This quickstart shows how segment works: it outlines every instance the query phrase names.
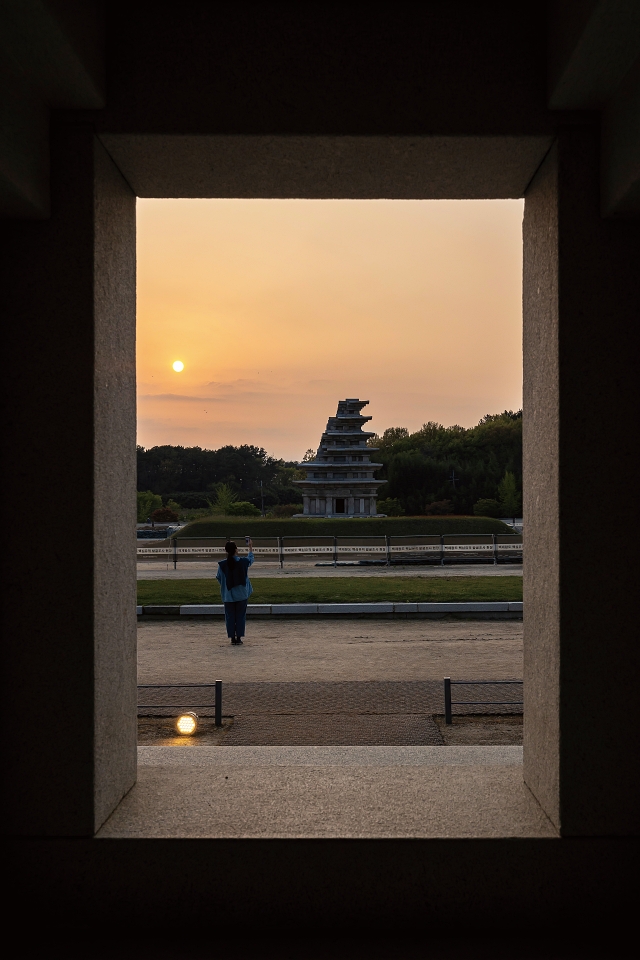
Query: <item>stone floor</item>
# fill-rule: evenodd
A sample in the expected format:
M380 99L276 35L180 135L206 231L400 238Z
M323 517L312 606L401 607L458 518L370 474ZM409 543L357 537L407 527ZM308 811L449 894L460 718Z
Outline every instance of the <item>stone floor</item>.
M224 746L409 746L444 745L444 740L432 717L411 715L376 716L360 714L337 714L327 715L278 715L269 717L244 715L236 717L228 734L222 742Z
M453 726L444 725L443 684L437 681L344 681L340 682L239 682L223 684L223 729L216 729L212 720L214 708L200 705L213 702L211 688L192 686L145 688L139 691L139 703L159 705L154 708L147 706L139 722L139 743L166 746L220 745L225 746L443 745L506 744L517 745L522 743L521 705L516 702L512 707L484 705L457 705ZM200 719L199 731L195 737L177 737L171 717L177 712L171 705L195 709ZM521 686L485 685L481 688L483 700L518 700L521 696ZM478 700L477 688L469 686L455 699Z
M521 746L487 744L487 724L470 716L446 729L442 726L444 675L460 679L516 679L522 677L522 623L517 621L320 621L252 622L244 647L230 647L219 623L174 621L139 623L139 683L175 685L169 688L141 690L144 703L163 703L163 709L146 710L166 717L141 717L138 781L100 832L99 837L492 837L555 836L554 830L523 783ZM197 738L177 738L170 722L171 704L185 707L199 703L211 705L195 709L203 717ZM183 685L210 683L223 680L223 727L214 729L211 688ZM506 699L503 687L484 687L481 699ZM480 733L482 746L469 745L471 727ZM449 736L466 737L465 746L447 746ZM504 737L507 726L493 725L491 735ZM455 709L472 715L480 708L471 705ZM520 720L509 716L511 735Z
M446 725L443 716L425 716L411 715L375 716L358 714L310 715L277 715L244 715L223 719L222 727L216 728L212 718L200 718L196 733L188 737L176 735L174 719L140 718L138 722L138 741L139 745L189 748L207 746L342 746L346 745L387 746L518 746L522 745L523 725L521 716L455 716L452 725Z
M329 621L288 619L275 622L271 620L249 621L244 645L236 648L229 644L222 621L141 621L138 625L138 683L195 683L220 679L224 682L256 682L437 681L441 684L444 676L460 679L478 678L505 679L522 677L522 621L385 620L367 619Z
M468 715L454 716L451 725L447 725L443 716L434 716L434 720L446 746L462 746L505 745L523 746L523 715Z
M443 682L434 680L379 681L233 682L223 684L222 710L224 716L250 715L307 715L356 714L381 715L414 714L418 715L443 713ZM213 689L208 687L178 685L150 687L140 691L140 702L159 705L157 712L162 713L162 704L194 708L210 705L197 710L202 716L213 716ZM505 708L498 711L471 705L457 707L455 713L521 713L521 707ZM483 685L482 700L507 700L504 685ZM455 699L472 701L478 699L477 687L462 687ZM513 691L509 686L508 699L516 700L520 698L521 688L514 685Z
M251 569L251 579L265 577L289 578L310 577L314 578L337 577L412 577L429 578L477 576L522 576L522 563L506 564L457 564L420 566L416 565L370 566L316 566L315 561L294 560L286 562L282 569L277 562L256 560ZM150 561L138 561L137 566L137 576L138 580L197 579L214 579L217 571L217 561L180 561L175 571L172 562Z
M98 838L137 837L193 838L198 837L331 837L426 838L555 837L556 833L522 779L522 748L515 746L473 747L419 746L203 747L191 750L146 746L139 748L138 781L98 833Z
M227 642L221 624L198 621L141 622L138 628L139 683L175 685L170 688L140 689L138 702L193 707L204 721L196 738L176 737L171 721L158 719L176 712L170 708L142 711L152 715L140 720L140 743L167 746L219 745L223 746L356 745L521 744L523 726L515 716L510 726L470 721L444 729L433 718L444 714L443 678L501 680L522 678L522 623L518 621L378 621L373 619L335 622L311 621L251 622L245 645L236 649ZM521 700L521 686L457 687L455 699ZM212 725L213 701L212 688L180 685L215 681L223 680L222 712L227 719L221 731ZM505 707L456 706L455 714L521 713L522 706Z

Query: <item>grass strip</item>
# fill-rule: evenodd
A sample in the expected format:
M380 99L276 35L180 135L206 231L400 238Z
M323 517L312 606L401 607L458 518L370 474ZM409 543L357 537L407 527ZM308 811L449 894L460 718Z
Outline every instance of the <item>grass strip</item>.
M242 542L247 534L254 538L326 536L346 537L428 535L513 534L513 529L499 519L470 516L456 516L446 517L430 516L426 517L365 518L353 519L280 519L210 517L192 521L176 535L182 539L205 537L225 538L230 537Z
M488 576L441 578L394 577L386 580L380 577L334 578L299 578L288 580L267 577L251 580L254 590L249 603L264 603L399 602L461 602L522 601L522 576L489 577ZM138 605L212 604L221 602L218 584L213 580L166 580L138 581Z

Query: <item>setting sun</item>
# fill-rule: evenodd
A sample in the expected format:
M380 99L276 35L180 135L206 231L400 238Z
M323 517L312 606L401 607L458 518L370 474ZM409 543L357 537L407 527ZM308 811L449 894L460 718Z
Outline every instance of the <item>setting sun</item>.
M172 365L174 371L177 372L182 372L184 368L184 364L181 360L176 360Z

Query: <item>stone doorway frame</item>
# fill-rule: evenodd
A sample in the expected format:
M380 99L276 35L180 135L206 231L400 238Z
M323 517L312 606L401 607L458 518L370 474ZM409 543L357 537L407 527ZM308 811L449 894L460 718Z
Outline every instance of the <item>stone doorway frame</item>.
M29 693L34 702L33 729L52 723L52 735L36 753L19 751L10 759L19 784L10 816L18 833L91 837L135 782L135 560L127 545L132 518L121 507L135 490L135 198L170 182L165 195L237 195L238 177L247 196L438 198L525 196L523 301L525 410L525 517L527 536L525 571L525 781L562 837L614 836L626 833L635 822L635 782L617 776L627 759L626 742L602 733L611 727L603 706L632 694L632 672L606 670L612 654L625 663L624 638L612 639L605 654L600 640L607 626L604 608L594 606L597 584L589 571L577 574L575 560L591 541L582 513L601 476L592 449L610 449L616 433L602 424L607 392L627 358L624 336L610 336L606 353L592 348L606 314L610 331L625 329L637 306L634 282L637 224L601 219L597 125L588 122L546 137L193 137L96 134L91 125L56 125L52 135L52 219L17 224L8 263L14 266L16 324L41 316L67 332L64 350L54 342L46 362L58 363L68 389L58 400L61 426L55 437L42 430L36 448L57 464L92 519L91 538L72 535L67 543L78 571L72 617L44 618L41 611L22 608L8 626L17 679L9 694L8 709L18 709ZM35 357L24 357L24 384L36 385L30 395L17 383L18 406L30 425L49 398L37 386L48 382ZM228 182L229 166L211 165L211 157L221 150L239 159ZM52 570L47 597L67 589L64 571ZM212 178L206 189L191 182L189 174L208 165ZM439 157L429 179L424 170L425 156ZM16 569L16 595L20 597L25 571ZM40 672L29 672L25 650ZM599 388L585 394L585 377ZM78 717L74 731L63 718ZM505 183L505 166L509 167L512 187ZM33 272L45 279L29 286ZM621 610L629 599L614 597ZM46 794L36 788L45 778Z

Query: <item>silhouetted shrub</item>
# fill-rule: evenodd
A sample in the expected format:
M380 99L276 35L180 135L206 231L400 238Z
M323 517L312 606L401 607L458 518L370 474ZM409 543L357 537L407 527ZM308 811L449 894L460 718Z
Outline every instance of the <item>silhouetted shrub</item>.
M497 500L493 499L484 498L478 500L473 507L473 511L474 515L479 516L498 518L501 516L501 505Z
M405 511L401 504L399 499L395 498L389 498L385 499L377 500L377 509L379 513L385 514L388 516L404 516Z
M289 503L287 504L277 504L272 507L269 512L271 516L278 518L288 518L298 513L303 513L303 504L293 504Z
M249 502L243 501L237 501L229 504L226 510L226 516L242 517L261 516L260 510L256 506Z
M179 518L178 514L173 510L168 507L163 507L153 511L150 518L155 522L177 522Z
M425 515L442 515L440 516L451 515L453 512L453 505L451 500L446 499L439 501L435 501L427 505L426 506L424 511Z

